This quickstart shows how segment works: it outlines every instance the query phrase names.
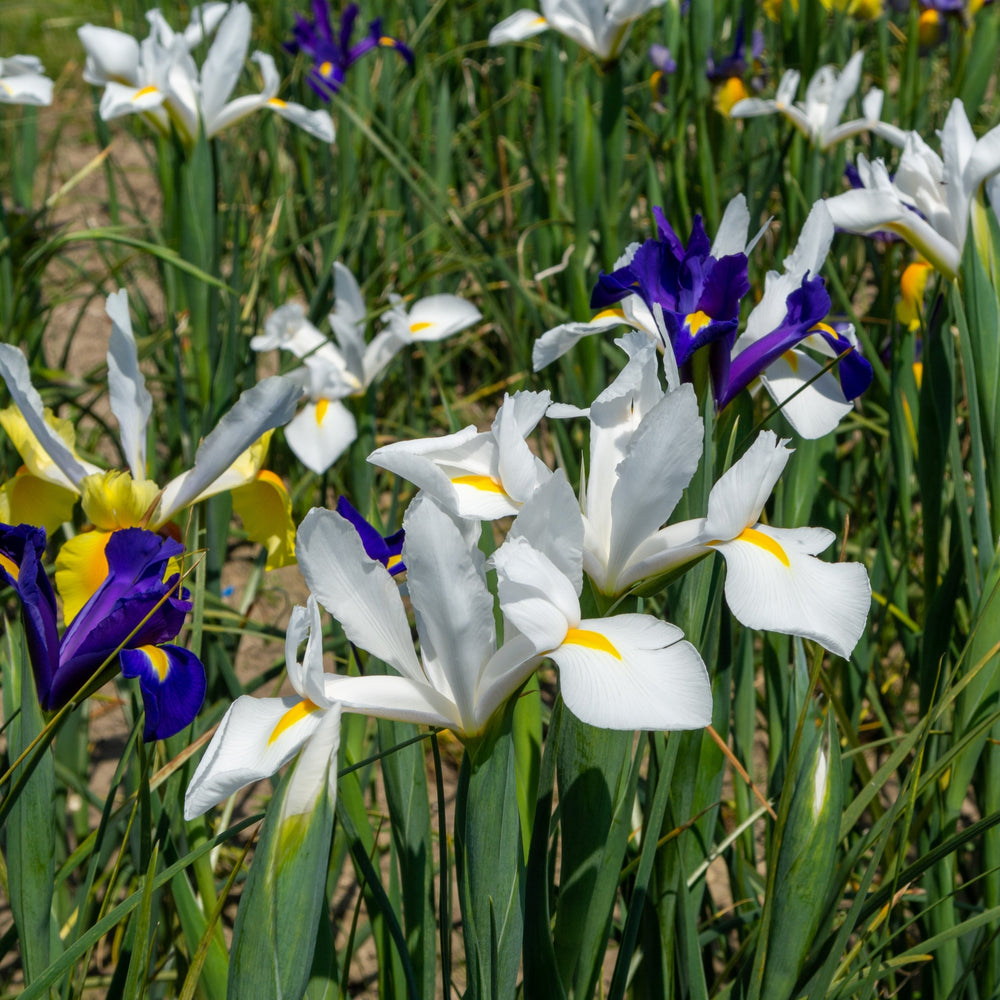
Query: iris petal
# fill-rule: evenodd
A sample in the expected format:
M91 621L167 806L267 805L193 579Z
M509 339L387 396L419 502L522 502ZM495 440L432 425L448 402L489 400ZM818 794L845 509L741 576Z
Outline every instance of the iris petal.
M121 651L120 659L123 677L138 678L145 708L144 740L148 742L169 737L181 731L191 723L202 705L206 690L205 670L199 658L189 650L170 644L157 646L148 645Z

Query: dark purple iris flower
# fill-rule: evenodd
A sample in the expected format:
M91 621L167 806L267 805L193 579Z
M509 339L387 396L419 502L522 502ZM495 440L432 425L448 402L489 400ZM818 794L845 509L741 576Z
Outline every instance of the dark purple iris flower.
M380 47L392 48L399 52L408 63L413 64L413 54L405 44L381 33L381 20L377 18L369 23L367 35L355 45L350 44L359 9L353 2L345 8L340 19L339 31L335 32L332 21L329 0L312 0L313 21L296 13L292 40L284 45L293 54L302 52L314 61L307 78L310 85L323 100L329 100L342 86L348 69L368 52Z
M389 536L383 536L366 520L362 516L345 497L341 496L338 500L336 508L337 512L352 524L360 537L365 551L369 557L382 563L392 575L401 574L406 569L401 557L405 531L401 529Z
M715 60L714 51L710 50L706 62L706 77L714 83L719 83L733 77L742 78L746 76L748 67L745 55L745 25L741 17L734 36L733 46L730 54L717 62ZM753 31L751 46L751 67L753 71L753 83L756 89L761 89L763 85L763 75L765 67L763 58L764 48L764 37L760 31Z
M662 308L664 323L682 376L689 377L688 365L694 353L704 346L710 347L710 363L715 380L724 380L738 325L741 298L749 291L748 264L745 253L733 254L717 259L711 255L711 245L700 217L696 215L687 247L681 242L659 208L654 208L659 238L647 240L638 247L629 261L609 274L601 273L592 295L591 306L596 309L606 308L636 293L652 312L657 305Z
M168 643L180 630L192 603L175 587L177 576L162 580L168 561L184 552L181 544L136 527L113 532L104 549L109 571L102 584L73 619L60 640L57 634L55 597L41 563L46 538L44 529L23 525L12 527L0 524L0 579L14 587L18 593L40 704L46 710L60 709L85 685L104 662L118 655L123 675L139 679L145 710L145 741L170 737L191 723L203 701L207 683L201 661L188 650Z
M846 400L853 400L867 389L874 377L871 365L844 334L824 321L832 306L823 278L807 276L799 287L788 296L785 317L772 332L762 337L732 359L725 383L714 388L718 409L723 408L780 357L810 336L820 336L840 360L837 369Z

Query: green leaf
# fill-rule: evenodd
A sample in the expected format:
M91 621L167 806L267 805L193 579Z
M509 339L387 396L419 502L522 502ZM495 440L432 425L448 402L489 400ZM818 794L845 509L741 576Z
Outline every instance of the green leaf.
M17 785L7 795L16 795L6 822L6 859L9 876L10 904L19 940L26 982L30 983L48 966L53 947L58 948L59 937L52 930L52 907L54 880L55 831L53 809L55 798L55 772L51 749L46 747L26 783L17 791ZM37 697L28 653L20 623L8 622L6 630L3 696L5 718L12 720L7 728L8 753L11 760L16 759L43 730L43 720ZM27 760L14 774L24 770Z

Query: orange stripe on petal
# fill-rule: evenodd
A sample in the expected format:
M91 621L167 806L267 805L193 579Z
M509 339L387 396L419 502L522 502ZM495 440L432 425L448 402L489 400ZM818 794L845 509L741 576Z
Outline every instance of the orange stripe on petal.
M315 411L315 417L317 425L321 425L323 421L329 406L329 401L325 399L321 399L317 401Z
M432 323L424 321L410 324L410 333L417 333L432 326Z
M143 97L157 93L157 88L152 85L148 85L140 89L132 96L132 101L136 101Z
M268 739L268 745L274 743L283 733L314 712L320 710L320 706L313 703L308 699L304 699L282 715Z
M562 645L573 644L609 654L621 661L622 656L615 646L602 634L594 631L575 628L569 628Z

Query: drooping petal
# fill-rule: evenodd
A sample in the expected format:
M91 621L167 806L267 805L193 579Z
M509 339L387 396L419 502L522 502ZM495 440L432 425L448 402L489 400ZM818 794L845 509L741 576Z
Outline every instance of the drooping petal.
M447 294L437 294L422 299L414 303L406 317L406 334L415 341L434 341L443 339L472 325L481 319L482 315L477 307L459 296Z
M433 688L426 680L420 681L405 676L385 675L343 676L326 673L325 678L327 696L347 711L370 715L375 717L442 727L463 732L462 720L454 703Z
M234 702L223 718L188 786L185 797L184 814L187 820L193 819L247 785L271 776L292 758L320 724L323 713L318 706L295 696L259 699L244 695Z
M866 570L860 563L828 563L816 558L814 553L827 547L835 536L822 529L780 529L758 524L734 539L714 546L725 556L727 567L725 590L727 604L738 620L748 627L798 635L814 640L839 656L849 657L865 626L870 608L871 592Z
M0 521L10 524L30 523L42 527L50 534L56 531L64 522L71 521L77 496L75 492L24 471L20 471L0 487Z
M148 742L174 735L190 725L203 704L206 688L205 669L196 655L183 647L170 644L152 645L122 650L119 656L123 677L138 678L145 709L144 740Z
M313 508L301 524L297 534L296 549L299 565L310 589L320 602L340 623L349 640L394 667L402 674L420 683L426 680L413 648L410 629L396 583L383 565L366 554L361 540L352 524L335 512Z
M138 364L138 353L129 315L127 291L121 289L107 297L106 313L113 322L107 357L110 407L118 422L123 450L134 480L146 479L146 429L152 409L152 398L145 386L145 381Z
M107 531L86 531L76 535L61 546L55 561L56 570L55 575L56 587L62 601L64 622L69 625L87 602L100 587L107 576L108 570L105 548L112 533Z
M260 470L253 481L231 491L233 510L240 518L250 541L263 545L267 552L266 570L294 564L295 525L293 521L291 499L287 489L279 477L268 470Z
M77 34L87 53L83 76L86 83L101 86L113 81L133 85L137 83L140 51L138 41L132 36L120 31L87 23L77 29Z
M520 9L493 27L488 35L488 45L495 45L526 40L548 29L549 24L545 17L534 11L526 9Z
M773 362L761 378L761 383L777 404L795 431L807 440L817 439L835 430L842 418L851 410L852 406L846 399L837 378L830 372L821 374L823 366L802 351L793 351Z
M357 428L354 416L340 401L321 399L306 404L296 417L285 427L285 439L297 458L308 468L319 475L325 472L346 450L357 437Z
M625 614L607 618L581 621L559 648L548 653L559 667L560 689L567 707L585 723L609 729L686 730L710 725L712 714L711 684L701 656L676 627L647 615Z
M532 351L532 360L533 370L537 372L570 350L579 341L585 337L611 329L626 322L624 315L619 308L611 307L597 314L590 322L569 322L550 329L535 341Z

